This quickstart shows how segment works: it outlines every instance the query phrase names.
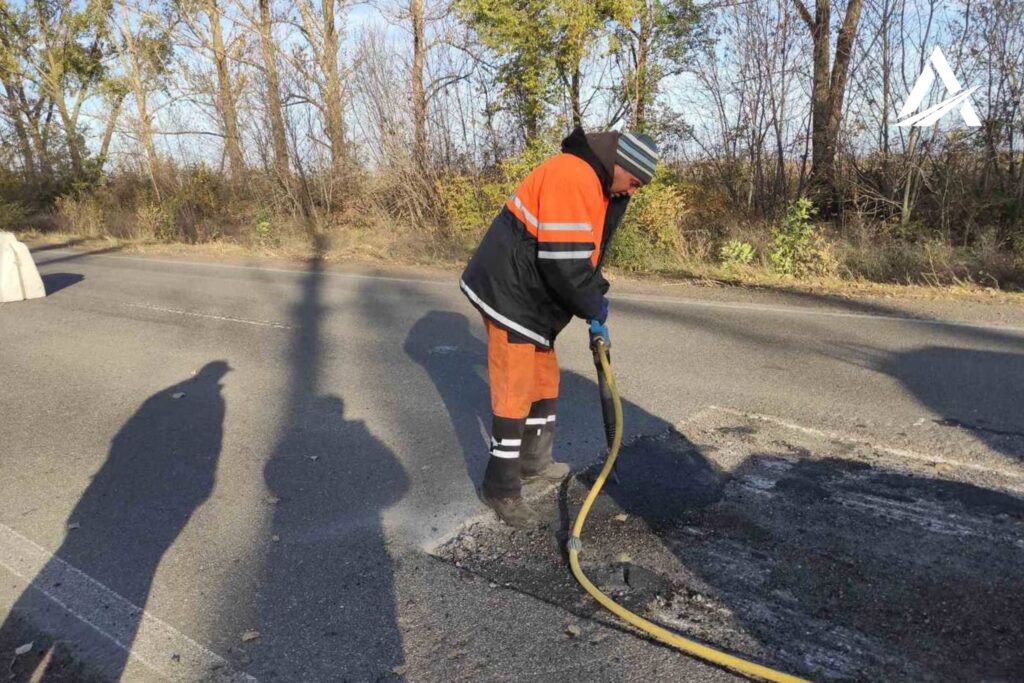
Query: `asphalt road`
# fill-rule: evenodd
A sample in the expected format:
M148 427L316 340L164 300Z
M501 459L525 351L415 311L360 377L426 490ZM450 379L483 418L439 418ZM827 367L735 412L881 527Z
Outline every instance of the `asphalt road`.
M0 651L0 664L27 677L51 640L104 677L125 680L539 680L566 675L629 679L730 680L730 676L614 629L587 642L565 636L574 617L556 606L491 583L430 556L426 551L483 511L474 494L486 460L487 400L481 323L450 275L348 272L313 264L273 269L46 250L35 252L50 297L0 307L0 614L0 648L26 634L43 634L27 656ZM1024 434L1024 311L1021 306L948 303L905 304L737 291L615 286L611 322L615 366L626 407L627 436L658 433L710 405L774 416L816 429L854 431L899 446L922 423L958 424L969 439L927 443L934 452L994 472L1020 470L1021 453L998 449L1000 434ZM576 322L558 339L563 383L557 446L562 457L580 469L602 455L600 419L584 327Z

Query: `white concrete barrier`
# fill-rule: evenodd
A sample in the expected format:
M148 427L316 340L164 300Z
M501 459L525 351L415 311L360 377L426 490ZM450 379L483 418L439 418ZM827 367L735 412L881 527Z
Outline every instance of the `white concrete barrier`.
M12 233L0 232L0 303L12 302L44 297L46 294L44 286L29 250L25 244L19 242Z

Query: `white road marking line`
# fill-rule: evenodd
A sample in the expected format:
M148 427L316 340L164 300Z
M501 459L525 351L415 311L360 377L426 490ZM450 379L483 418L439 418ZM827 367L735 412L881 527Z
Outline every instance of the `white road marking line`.
M124 306L174 314L192 317L196 317L221 321L290 330L296 329L296 327L291 325L270 321L264 321L232 317L164 307L150 304L130 302L113 302Z
M156 673L172 681L208 680L226 683L258 683L254 677L234 669L229 662L164 622L7 526L0 523L0 565L41 593L82 622L113 642ZM133 625L138 625L137 632L133 635Z
M653 295L623 294L615 294L614 299L619 300L706 308L782 314L871 320L935 326L1005 332L1024 335L1024 326L922 318L893 314L845 312L765 304L751 304L739 302L715 302ZM305 270L234 264L211 263L125 256L95 255L92 259L123 260L143 263L259 271L301 275L308 275L310 271ZM426 285L457 289L457 281L362 274L324 270L319 273L326 277Z
M143 263L210 268L218 268L300 275L309 275L311 271L307 269L283 268L276 267L223 263L212 263L142 257L122 256L114 256L106 254L81 254L92 259L111 260L120 260ZM425 278L412 278L354 273L348 273L331 270L320 270L319 276L349 279L384 281L412 284L428 284L437 286L452 287L458 288L458 280L436 280ZM76 254L80 252L67 251L68 254ZM40 267L47 265L43 262Z
M947 458L937 454L924 454L912 450L882 445L867 439L846 434L808 427L772 416L711 405L695 414L699 416L708 411L717 411L730 415L766 422L814 436L865 446L898 457L930 464L939 463L986 473L994 473L1018 480L1024 479L1024 469L1003 467L996 465L985 465ZM687 422L694 421L691 417Z

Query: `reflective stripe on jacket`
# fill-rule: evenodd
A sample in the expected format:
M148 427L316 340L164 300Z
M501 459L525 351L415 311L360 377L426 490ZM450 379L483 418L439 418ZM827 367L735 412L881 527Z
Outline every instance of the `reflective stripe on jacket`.
M551 347L556 336L574 316L586 319L597 317L609 283L599 273L603 255L625 209L628 199L610 199L608 192L614 167L614 139L603 140L601 159L590 146L582 130L578 128L563 143L563 152L539 165L523 181L490 226L462 276L461 288L473 304L493 322L543 348ZM618 136L612 132L601 136Z

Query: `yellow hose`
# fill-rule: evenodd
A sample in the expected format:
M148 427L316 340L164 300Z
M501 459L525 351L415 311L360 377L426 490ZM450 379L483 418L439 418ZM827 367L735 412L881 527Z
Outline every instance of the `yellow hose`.
M583 527L592 505L613 468L621 447L623 417L621 403L604 344L599 344L598 351L602 372L612 395L616 428L608 456L600 473L588 494L576 518L568 545L569 559L573 574L586 591L604 607L625 621L656 639L691 655L755 678L783 683L809 683L805 680L728 654L677 635L627 610L602 592L584 575L579 563L579 554L582 549L581 537Z

